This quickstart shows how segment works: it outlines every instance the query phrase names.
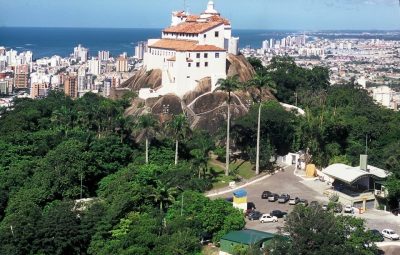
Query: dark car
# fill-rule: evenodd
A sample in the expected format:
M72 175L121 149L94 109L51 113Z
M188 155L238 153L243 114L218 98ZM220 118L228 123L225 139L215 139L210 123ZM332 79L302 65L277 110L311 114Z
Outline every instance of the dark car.
M395 209L391 211L393 215L398 216L400 212L400 209L398 208L396 209Z
M259 219L262 215L262 213L258 211L253 211L248 214L248 219L251 221L255 220L259 220Z
M252 202L248 202L247 205L247 210L255 210L256 208L255 204Z
M281 203L285 203L289 201L290 199L290 195L286 194L282 194L278 199L278 202Z
M279 197L279 195L274 193L272 194L268 197L268 201L273 202L277 201Z
M252 202L248 202L247 205L247 210L245 210L245 216L247 217L250 213L254 212L256 208L254 203Z
M275 210L271 211L270 215L272 216L276 216L278 218L283 218L286 214L287 216L287 212L285 212L278 210Z
M376 229L372 229L371 231L370 229L371 234L375 237L376 237L376 241L383 242L384 240L384 238L380 231Z
M308 207L308 200L304 199L300 199L299 203L297 203L306 207L307 205Z
M268 198L272 193L269 191L264 191L261 196L262 199L268 199Z

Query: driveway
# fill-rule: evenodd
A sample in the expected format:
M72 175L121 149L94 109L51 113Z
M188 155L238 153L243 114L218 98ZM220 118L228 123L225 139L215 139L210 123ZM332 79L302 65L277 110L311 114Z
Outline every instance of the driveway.
M294 175L294 167L288 167L285 171L276 173L269 177L245 187L245 189L248 193L248 202L252 202L256 204L256 209L262 213L269 213L273 210L279 210L289 212L294 208L287 203L285 204L280 204L277 202L269 202L265 199L261 199L261 195L263 191L269 191L280 194L285 193L289 194L292 197L297 197L306 199L310 202L315 200L321 203L327 203L329 199L322 194L324 187L320 189L321 183L317 183L320 181L306 180ZM371 210L361 215L353 215L365 219L367 227L371 229L377 229L380 231L386 228L391 228L400 234L400 216L394 216L391 214L386 212L375 210ZM247 222L246 227L248 228L275 233L279 231L279 228L283 226L284 222L283 219L279 219L278 223L266 223L262 224L258 221L249 221L246 219ZM232 197L232 192L221 195L215 197L223 198Z

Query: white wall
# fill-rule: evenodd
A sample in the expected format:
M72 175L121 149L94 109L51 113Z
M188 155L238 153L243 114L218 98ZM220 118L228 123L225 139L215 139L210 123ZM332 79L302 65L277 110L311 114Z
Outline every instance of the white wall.
M222 24L204 33L199 34L197 40L198 40L200 45L214 45L220 48L224 48L224 44L225 34L224 25ZM217 32L219 33L218 37L215 36L215 32ZM204 35L206 35L206 38L204 38Z

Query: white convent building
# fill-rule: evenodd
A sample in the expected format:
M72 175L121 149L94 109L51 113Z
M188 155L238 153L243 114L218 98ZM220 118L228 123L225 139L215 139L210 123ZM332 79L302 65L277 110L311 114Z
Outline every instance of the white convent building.
M213 1L209 1L206 10L200 15L189 15L186 11L173 12L171 26L163 30L161 39L152 39L148 40L148 49L144 56L144 66L147 71L158 69L162 70L162 86L155 90L144 88L139 91L139 97L144 99L163 95L173 93L181 97L188 92L194 90L199 80L207 77L211 78L212 86L212 90L214 90L218 80L222 78L226 79L226 69L227 53L237 55L239 38L232 37L232 30L230 21L221 17L219 12L215 10Z

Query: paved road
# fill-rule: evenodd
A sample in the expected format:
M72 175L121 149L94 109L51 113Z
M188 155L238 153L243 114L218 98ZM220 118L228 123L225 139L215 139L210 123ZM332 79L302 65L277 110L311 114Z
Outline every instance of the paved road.
M269 202L261 197L262 192L267 190L279 194L287 193L292 197L297 197L306 199L310 202L315 200L323 202L324 198L314 190L307 188L304 184L300 183L301 179L293 174L294 168L289 166L285 171L277 173L264 180L249 186L245 188L248 193L248 202L254 202L258 211L262 213L268 213L273 210L279 210L289 212L291 211L293 207L287 203L285 204L280 204L277 202ZM280 218L278 223L266 223L262 224L257 221L248 221L246 227L248 228L271 232L277 232L279 227L283 226L283 220ZM233 196L231 192L230 193L219 196L224 198Z
M294 175L292 167L288 167L284 172L279 172L257 183L252 184L245 188L248 193L248 202L254 202L258 211L262 213L268 213L274 209L290 212L293 207L287 204L280 204L276 202L268 202L267 200L261 199L262 192L266 190L279 194L286 193L293 197L297 197L306 199L310 202L314 200L323 203L327 203L328 199L319 192L309 187L311 183L305 184L303 184L304 180ZM368 228L381 230L385 228L391 228L400 234L400 217L397 217L382 211L373 210L361 215L355 215L366 219L367 225ZM283 225L284 221L280 218L278 223L266 223L262 224L258 221L247 221L247 228L270 232L277 232ZM224 198L233 196L231 192L220 196ZM311 182L315 181L307 181Z

